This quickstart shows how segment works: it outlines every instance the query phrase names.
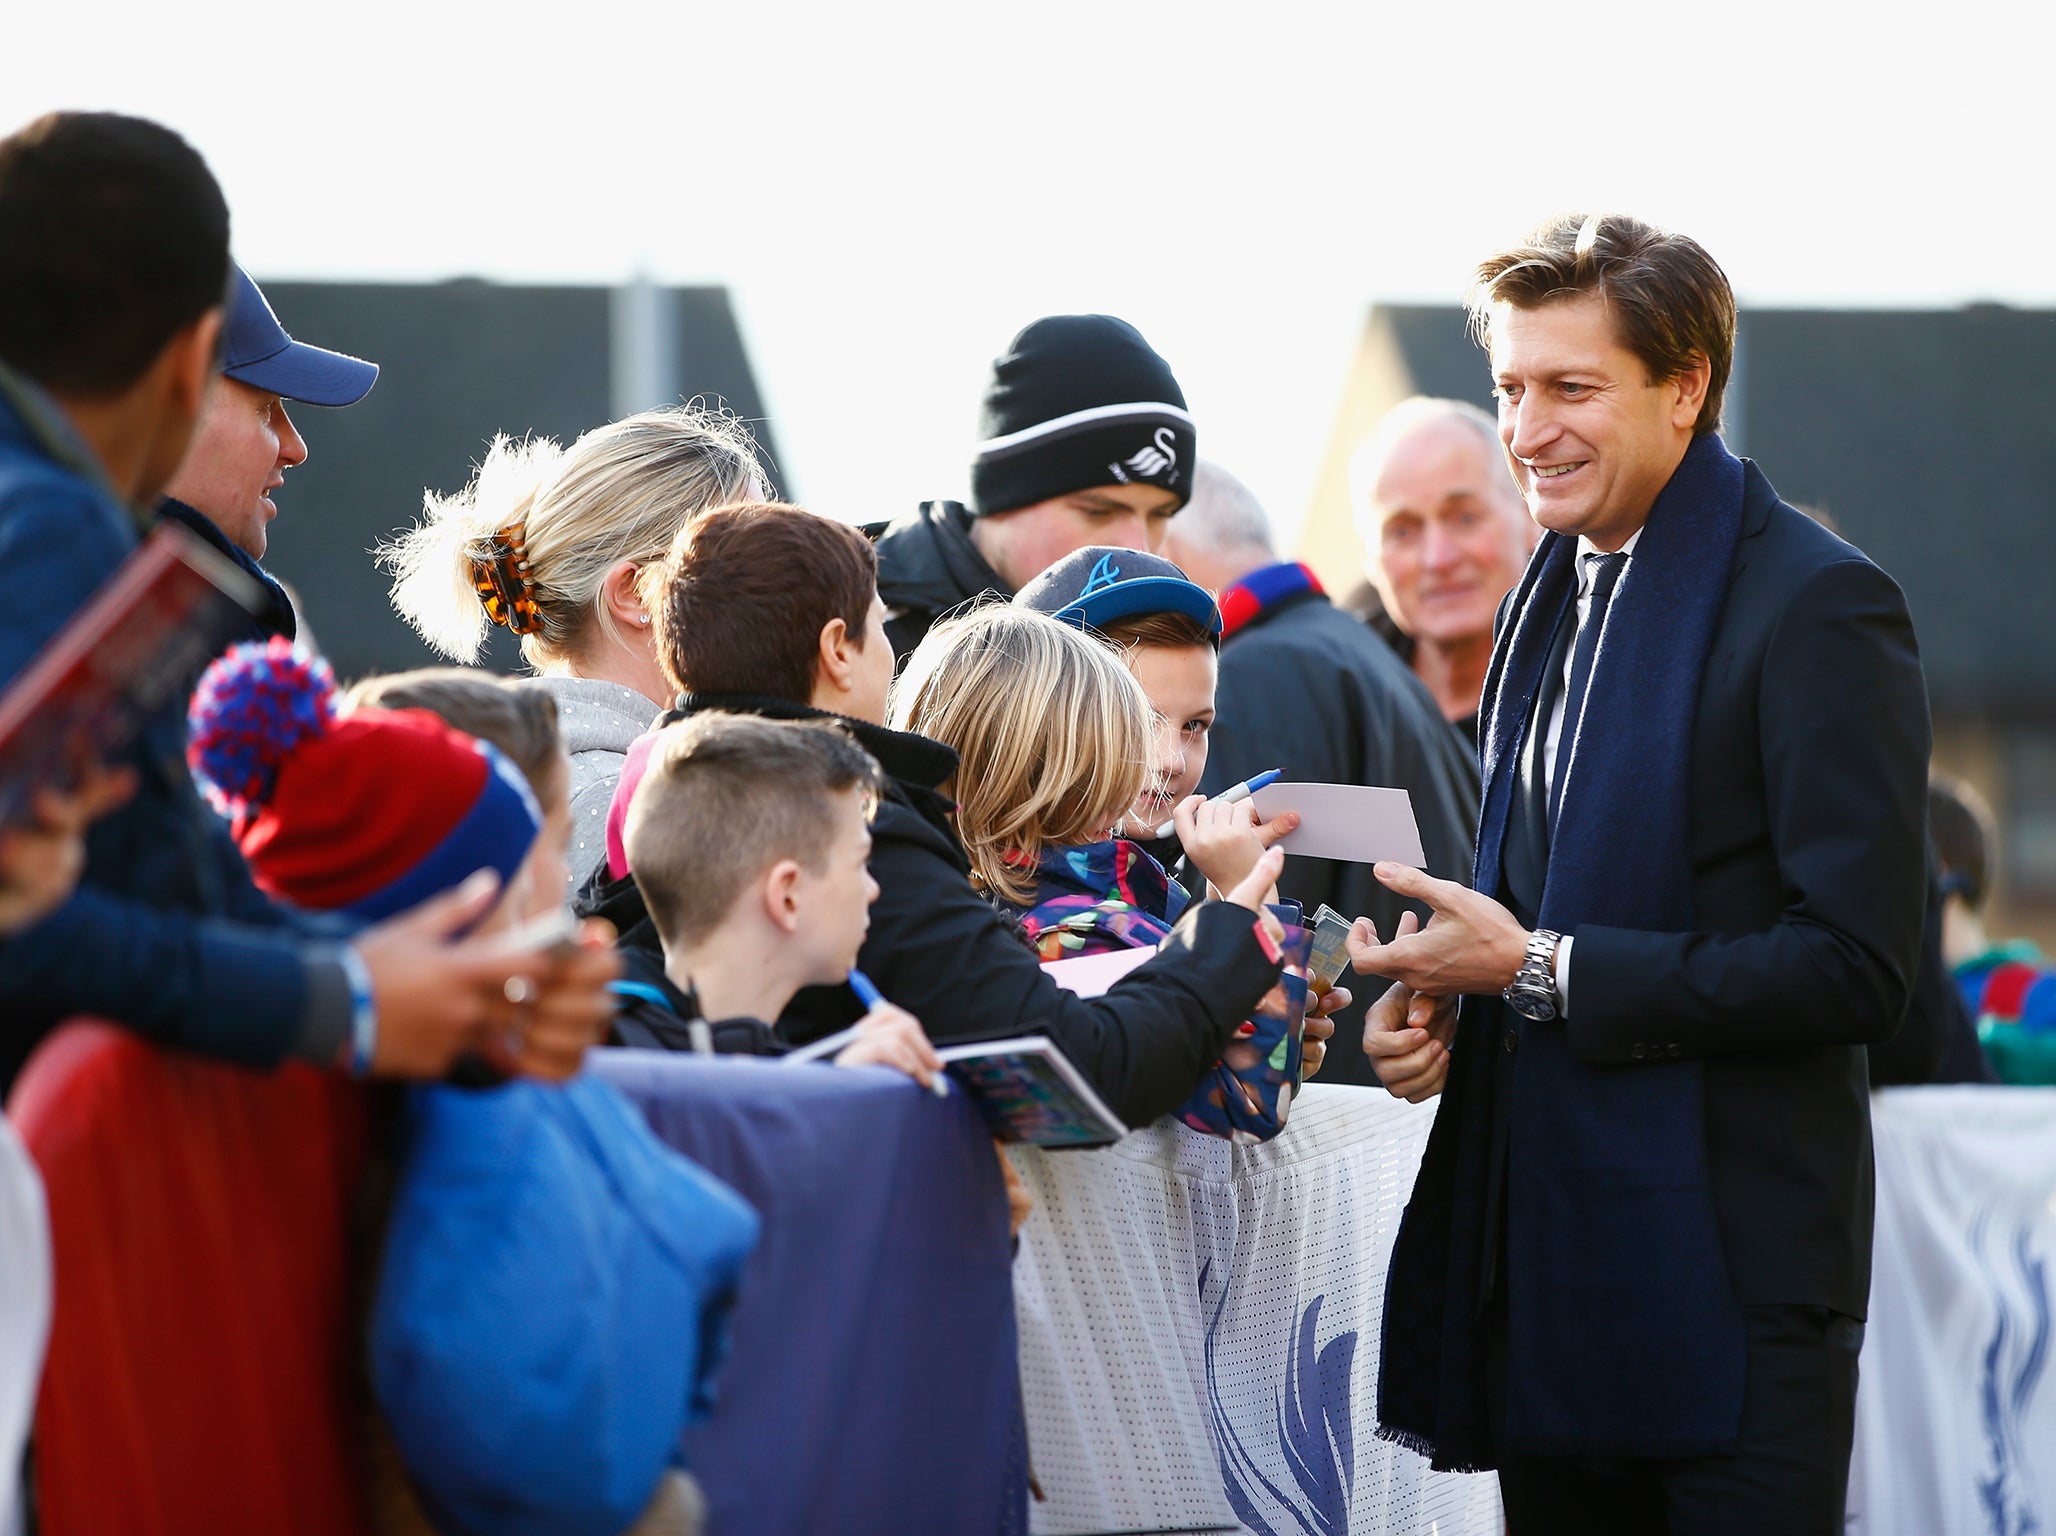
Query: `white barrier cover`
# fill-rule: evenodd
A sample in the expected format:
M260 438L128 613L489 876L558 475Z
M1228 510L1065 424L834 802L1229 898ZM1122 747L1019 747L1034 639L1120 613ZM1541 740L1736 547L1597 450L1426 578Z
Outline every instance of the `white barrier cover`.
M1495 1478L1433 1474L1422 1457L1374 1438L1380 1318L1389 1254L1434 1113L1375 1090L1313 1083L1296 1098L1287 1130L1269 1144L1241 1148L1163 1121L1099 1152L1011 1152L1037 1203L1024 1230L1015 1278L1031 1456L1047 1502L1031 1506L1037 1536L1108 1532L1244 1530L1267 1536L1434 1532L1436 1536L1497 1536L1503 1528Z
M1877 1170L1876 1256L1861 1373L1846 1529L1862 1536L2026 1536L2056 1533L2056 1384L2052 1384L2052 1295L2056 1295L2056 1089L1962 1087L1884 1090L1873 1098Z
M1502 1526L1495 1479L1432 1474L1421 1458L1374 1439L1378 1331L1389 1253L1433 1115L1372 1090L1311 1084L1297 1100L1286 1132L1268 1145L1240 1148L1160 1122L1101 1152L1014 1152L1035 1199L1015 1273L1031 1454L1048 1501L1031 1509L1037 1536L1108 1532L1246 1530L1265 1536L1341 1536L1342 1532L1498 1536ZM1876 1261L1861 1375L1846 1530L1864 1536L2056 1536L2056 1096L2056 1090L1966 1087L1885 1090L1874 1098L1877 1175Z

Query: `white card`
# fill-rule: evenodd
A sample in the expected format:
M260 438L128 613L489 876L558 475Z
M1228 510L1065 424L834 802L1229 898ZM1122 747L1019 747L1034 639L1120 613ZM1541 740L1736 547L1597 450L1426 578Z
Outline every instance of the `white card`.
M1425 859L1408 792L1403 789L1337 784L1274 783L1255 793L1254 800L1260 819L1267 820L1286 811L1296 811L1302 824L1279 844L1289 854L1353 862L1389 861L1424 868Z

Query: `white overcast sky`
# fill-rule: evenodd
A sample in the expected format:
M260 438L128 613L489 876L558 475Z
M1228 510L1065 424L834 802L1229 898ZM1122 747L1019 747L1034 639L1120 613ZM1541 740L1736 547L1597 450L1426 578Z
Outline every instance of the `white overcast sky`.
M1725 264L1745 304L1949 306L1973 299L2056 304L2056 199L2051 193L2052 8L2044 4L1773 5L1123 4L672 3L241 5L114 2L15 6L0 48L0 130L55 106L119 108L173 124L206 154L231 198L238 257L260 277L615 282L641 267L663 281L729 284L778 430L788 485L821 511L861 519L961 489L984 369L1015 329L1039 314L1095 308L1130 318L1171 362L1199 419L1202 452L1241 473L1289 528L1303 512L1365 307L1376 300L1454 301L1476 256L1543 215L1572 207L1625 209L1694 234Z

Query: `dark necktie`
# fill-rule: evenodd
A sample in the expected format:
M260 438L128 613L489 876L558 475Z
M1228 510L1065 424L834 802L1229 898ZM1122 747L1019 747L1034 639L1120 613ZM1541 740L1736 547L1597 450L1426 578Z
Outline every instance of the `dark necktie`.
M1583 556L1595 578L1586 617L1578 631L1572 654L1571 670L1565 692L1564 709L1553 772L1550 776L1548 825L1553 838L1571 761L1573 746L1580 723L1600 636L1612 594L1629 558L1626 552Z

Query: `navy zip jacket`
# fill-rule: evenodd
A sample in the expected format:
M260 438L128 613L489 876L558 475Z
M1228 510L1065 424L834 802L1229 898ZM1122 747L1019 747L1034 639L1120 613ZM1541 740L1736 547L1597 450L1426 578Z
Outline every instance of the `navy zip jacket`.
M108 1018L169 1044L253 1065L272 1065L290 1052L331 1060L347 1033L351 1004L331 919L290 916L259 893L225 826L201 801L185 764L185 702L182 697L153 720L119 760L137 770L134 798L90 829L84 878L71 898L44 920L0 942L0 1085L10 1083L36 1042L64 1019L85 1014ZM0 564L11 586L0 628L0 687L13 680L138 544L139 527L53 401L18 376L0 369Z

